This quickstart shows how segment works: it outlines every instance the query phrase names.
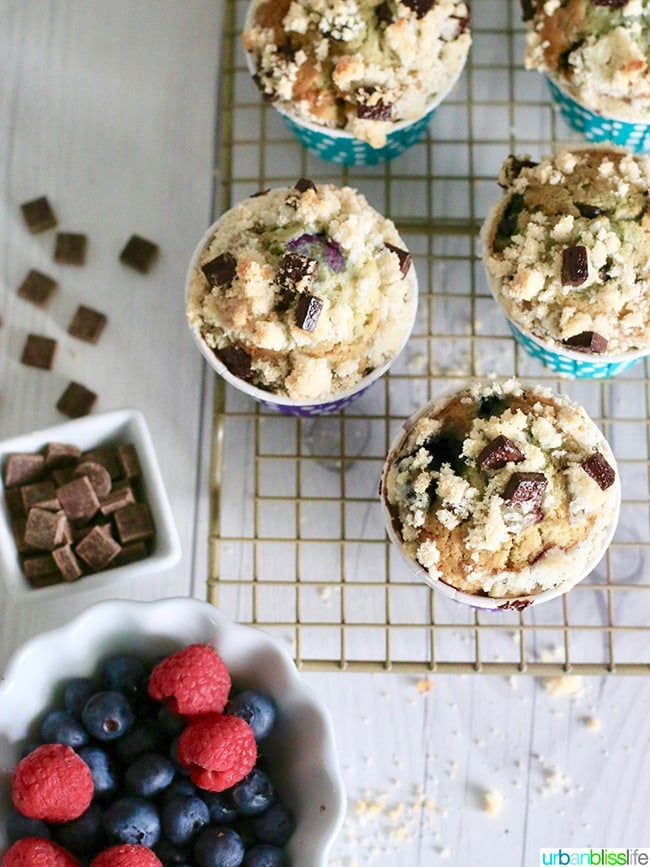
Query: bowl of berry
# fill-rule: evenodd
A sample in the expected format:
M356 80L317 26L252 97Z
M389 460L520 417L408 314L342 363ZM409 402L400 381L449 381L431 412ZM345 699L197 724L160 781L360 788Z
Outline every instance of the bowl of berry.
M318 867L327 863L328 853L342 825L346 803L329 713L304 685L289 655L264 631L231 622L210 604L186 598L171 598L153 602L111 601L94 604L66 624L31 639L13 655L0 682L0 867L43 865L50 867L259 867Z

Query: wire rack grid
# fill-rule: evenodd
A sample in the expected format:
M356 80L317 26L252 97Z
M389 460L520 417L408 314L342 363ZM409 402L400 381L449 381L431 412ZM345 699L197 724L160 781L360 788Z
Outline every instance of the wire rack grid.
M563 674L650 673L650 503L648 481L650 399L645 361L613 382L561 379L519 350L487 288L477 237L481 222L498 193L495 178L508 153L540 155L576 139L553 110L543 77L522 68L524 37L517 1L481 0L473 4L473 44L463 78L436 113L427 136L398 159L376 167L348 169L323 162L302 150L272 107L264 104L251 80L239 39L248 0L228 0L224 34L215 197L217 213L261 188L293 184L299 176L358 187L377 209L393 219L412 253L421 286L417 323L406 350L383 379L341 414L306 420L277 416L218 381L215 388L208 599L232 617L258 625L290 643L296 663L304 669L366 671ZM582 403L608 437L619 462L623 491L621 519L613 544L597 569L566 596L522 612L480 612L437 596L417 579L385 537L376 489L385 453L403 421L426 401L475 377L515 375L524 382L546 384Z

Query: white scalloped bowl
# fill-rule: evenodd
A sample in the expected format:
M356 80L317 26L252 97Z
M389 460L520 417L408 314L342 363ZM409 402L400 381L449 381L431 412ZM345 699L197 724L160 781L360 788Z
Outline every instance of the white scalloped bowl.
M273 696L278 708L277 722L265 745L264 753L280 797L297 817L297 828L288 845L292 867L326 867L329 852L343 822L346 806L346 794L336 755L333 727L328 711L303 682L290 655L263 630L231 622L209 603L189 598L171 598L152 602L118 600L96 603L63 625L29 640L12 656L0 681L0 853L7 844L3 821L10 803L10 774L19 759L22 744L30 737L36 718L54 701L60 683L72 677L92 675L102 657L115 652L130 652L155 657L196 642L213 645L229 668L235 687L263 689Z

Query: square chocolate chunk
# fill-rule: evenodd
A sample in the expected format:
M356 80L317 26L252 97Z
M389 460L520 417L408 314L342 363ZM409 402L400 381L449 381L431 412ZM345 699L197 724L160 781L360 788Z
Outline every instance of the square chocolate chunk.
M56 489L58 499L68 518L73 521L86 522L90 521L99 509L100 504L96 492L87 476L81 476Z
M44 458L42 454L19 453L13 453L8 455L4 465L3 471L4 485L8 487L27 484L36 481L40 478L44 465Z
M50 551L70 540L71 536L67 519L63 511L54 512L35 507L29 510L26 521L24 538L26 545L33 548Z
M398 258L401 273L404 278L411 267L412 261L412 256L409 252L387 242L385 246L388 250L395 254Z
M202 271L211 287L216 288L222 287L227 288L231 285L232 281L236 275L237 261L235 257L229 252L224 252L201 266Z
M121 262L141 273L148 273L156 259L159 252L159 247L154 243L140 236L133 234L130 238L122 250L119 257Z
M70 382L57 402L56 407L63 414L71 418L77 418L89 414L93 407L97 399L97 394L88 389L84 386L75 382Z
M105 314L84 305L79 305L76 310L68 326L67 332L78 339L94 344L97 343L107 323L107 318Z
M25 365L39 368L45 370L51 370L57 347L57 341L43 336L29 333L26 339L21 356L21 363Z
M141 476L141 467L136 448L132 443L126 443L118 446L117 451L117 459L123 471L123 474L126 479L133 479Z
M74 581L82 576L83 571L73 550L70 544L55 549L52 553L52 557L64 580L67 581Z
M596 451L582 462L581 465L584 471L597 483L601 490L605 490L613 484L616 478L615 470L611 466L605 458L599 451Z
M44 454L44 463L46 468L50 469L68 467L75 465L79 458L81 453L79 448L72 444L50 442L45 445Z
M32 269L28 273L19 287L17 293L21 298L43 309L49 305L53 294L58 287L58 282L42 272Z
M75 551L76 555L87 564L94 573L106 567L121 551L121 545L108 535L99 527L95 526L77 545Z
M35 234L44 231L57 225L57 218L46 196L42 196L38 198L24 203L20 206L23 217L30 233Z
M28 557L23 561L23 571L30 584L34 587L39 588L53 585L61 582L61 575L51 554Z
M84 265L86 260L87 236L82 233L60 232L56 236L56 241L54 255L55 261L61 264L66 264L78 266Z
M47 479L46 480L21 486L20 491L25 515L33 507L55 511L59 510L60 506L55 487L51 480Z
M108 446L99 446L86 451L82 455L84 461L92 461L100 464L108 470L112 480L120 478L123 474L114 449Z
M296 307L295 314L295 318L297 326L302 329L309 332L315 331L323 306L323 300L307 293L302 293L299 297Z
M118 538L123 545L149 539L154 535L154 527L149 508L146 503L134 503L116 511L114 517Z

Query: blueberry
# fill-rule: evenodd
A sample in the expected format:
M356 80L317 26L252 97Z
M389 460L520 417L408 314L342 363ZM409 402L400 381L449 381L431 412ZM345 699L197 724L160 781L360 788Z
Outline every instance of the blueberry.
M164 867L189 867L193 862L190 855L183 850L178 848L166 840L162 838L153 849L154 853L162 863Z
M90 697L97 691L97 687L93 679L80 677L69 680L64 689L64 702L65 708L76 720L81 720L83 708Z
M296 826L295 818L285 805L278 801L262 813L253 817L251 821L251 827L254 835L260 842L272 844L281 847L285 845L295 830Z
M90 734L97 739L103 741L110 741L119 738L132 727L135 721L135 716L125 696L117 691L104 691L95 694L90 698L84 707L82 717L83 723Z
M267 775L261 770L255 768L231 789L231 798L237 810L240 815L254 815L264 812L273 802L275 798L275 791L271 782Z
M223 826L209 826L201 831L195 843L193 850L195 859L199 867L239 867L243 860L245 853L245 847L242 838L233 830Z
M136 759L126 772L125 777L125 788L131 794L146 797L152 797L163 791L172 782L175 772L172 763L168 758L156 753L144 753Z
M107 808L104 817L104 827L111 845L116 845L122 843L141 845L151 848L158 842L160 835L160 821L158 813L154 805L142 797L125 797L116 801Z
M18 840L27 837L39 837L47 839L51 838L50 830L46 823L40 820L29 818L11 807L6 820L6 831L8 843L12 844Z
M97 804L92 804L81 816L76 819L56 825L54 829L56 841L65 848L78 855L92 855L96 851L104 847L105 835L103 823L103 811Z
M185 846L189 844L203 827L210 823L210 812L207 805L198 796L190 795L178 795L169 801L162 811L161 822L162 834L168 841L177 846Z
M288 857L284 850L273 845L265 844L259 844L248 850L241 867L288 867L289 863Z
M140 658L122 654L116 654L106 659L101 668L102 685L107 690L123 692L128 698L137 698L142 691L144 683L146 690L147 669Z
M169 750L169 757L171 760L177 773L183 776L189 776L189 771L180 762L178 758L178 744L180 735L172 740Z
M199 791L196 785L188 778L177 778L163 792L160 802L163 807L172 799L178 796L198 796L205 800L202 795L206 794L201 790Z
M155 722L148 721L137 723L115 743L115 755L120 762L125 765L131 765L141 754L149 752L160 752L165 749L167 740L161 728Z
M180 715L176 713L165 705L161 705L157 713L157 722L162 729L169 737L173 738L181 734L186 726L186 720Z
M111 797L116 793L118 786L118 779L115 765L111 757L101 747L89 746L79 750L79 755L90 769L94 787L93 799L101 801Z
M211 822L217 824L230 824L236 819L238 815L237 811L229 797L224 793L201 791L200 796L209 807Z
M246 690L238 695L229 702L226 713L241 718L251 726L256 742L261 741L269 734L274 724L276 715L276 708L273 699L265 693L252 690Z
M87 744L89 739L86 729L71 714L64 710L56 710L48 712L41 723L40 733L43 743L57 743L64 744L76 749Z

